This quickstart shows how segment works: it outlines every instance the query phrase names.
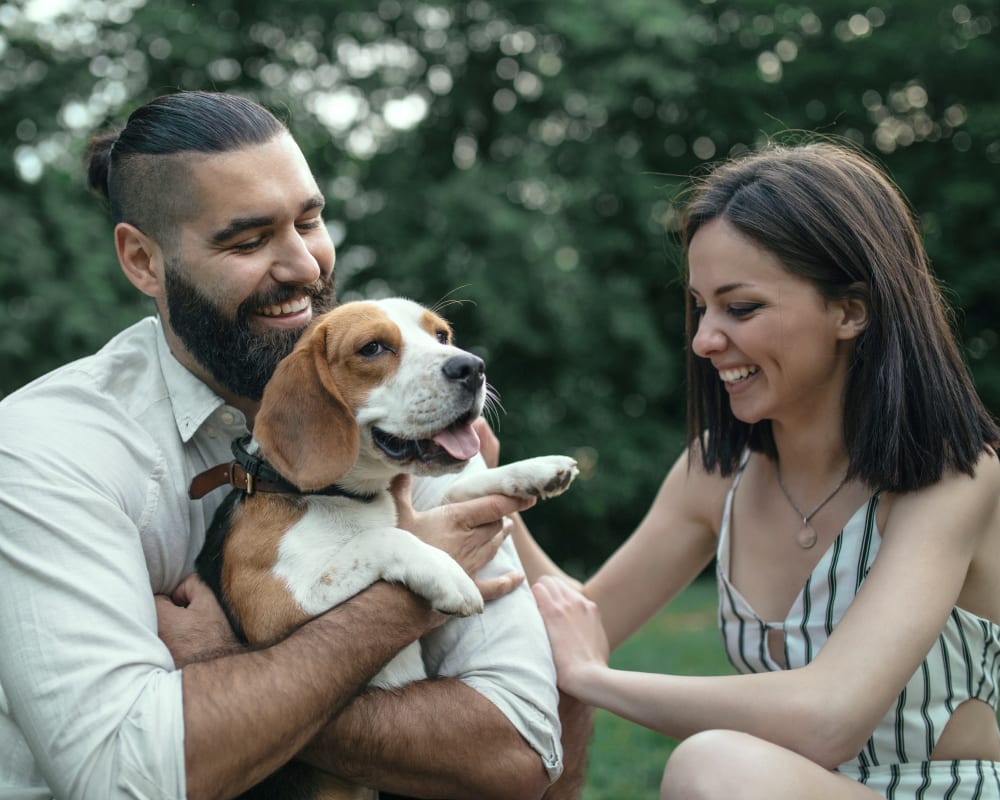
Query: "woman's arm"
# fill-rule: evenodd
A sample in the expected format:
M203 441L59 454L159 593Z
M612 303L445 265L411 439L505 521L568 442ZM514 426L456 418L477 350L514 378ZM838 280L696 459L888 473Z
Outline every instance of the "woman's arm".
M975 478L953 474L932 487L895 499L887 521L880 552L856 599L814 661L804 668L763 674L711 677L693 677L628 673L607 667L608 641L601 621L605 611L553 579L544 580L534 589L553 644L561 688L581 699L678 739L703 729L722 728L744 731L792 749L829 768L855 756L928 652L956 603L980 543L997 529L997 498L1000 493L1000 468L992 455L983 457Z
M559 568L533 538L520 517L515 517L512 535L530 585L544 576L556 577L596 602L600 609L613 651L655 613L684 589L710 562L714 554L720 513L729 481L705 473L698 462L688 469L688 454L686 450L667 475L652 505L639 526L589 581L582 584Z
M598 605L612 652L618 647L703 571L715 554L722 509L731 481L705 472L698 458L690 459L690 451L686 450L677 460L665 478L651 506L635 531L583 587L583 593Z

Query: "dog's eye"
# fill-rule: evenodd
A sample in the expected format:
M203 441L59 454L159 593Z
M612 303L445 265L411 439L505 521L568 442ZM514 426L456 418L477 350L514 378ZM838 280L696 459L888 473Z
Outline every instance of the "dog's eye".
M390 348L386 347L382 342L377 341L373 341L366 344L357 351L358 355L367 358L378 356L385 352L392 352Z
M443 344L450 344L450 335L448 331L444 329L436 331L436 337L439 342Z

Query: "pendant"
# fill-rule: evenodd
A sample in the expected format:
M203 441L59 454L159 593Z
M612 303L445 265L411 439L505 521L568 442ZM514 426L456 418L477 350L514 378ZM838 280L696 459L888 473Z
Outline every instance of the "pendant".
M796 536L796 540L799 546L803 549L811 549L816 543L818 539L818 535L815 529L810 524L806 523Z

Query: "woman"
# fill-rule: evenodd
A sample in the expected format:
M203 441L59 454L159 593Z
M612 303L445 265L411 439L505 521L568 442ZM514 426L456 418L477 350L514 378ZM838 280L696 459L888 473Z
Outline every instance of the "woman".
M906 203L886 177L858 152L826 142L789 147L773 146L717 167L697 188L684 214L682 238L688 261L689 447L670 471L640 527L584 587L570 583L521 528L515 536L550 634L562 691L682 741L665 767L661 798L1000 798L1000 740L996 718L1000 656L1000 470L997 428L975 393L948 324L947 312ZM740 675L701 677L630 673L608 668L608 655L705 568L717 555L721 629L727 654Z

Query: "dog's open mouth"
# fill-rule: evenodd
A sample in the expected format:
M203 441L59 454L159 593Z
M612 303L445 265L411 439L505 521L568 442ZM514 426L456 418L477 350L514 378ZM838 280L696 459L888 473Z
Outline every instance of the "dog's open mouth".
M416 461L422 463L461 463L469 460L479 452L480 441L471 424L475 417L471 414L466 414L451 425L429 438L416 440L401 438L376 427L372 429L373 442L386 456L393 460L403 462Z

